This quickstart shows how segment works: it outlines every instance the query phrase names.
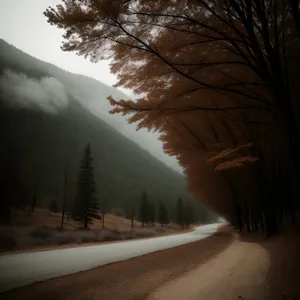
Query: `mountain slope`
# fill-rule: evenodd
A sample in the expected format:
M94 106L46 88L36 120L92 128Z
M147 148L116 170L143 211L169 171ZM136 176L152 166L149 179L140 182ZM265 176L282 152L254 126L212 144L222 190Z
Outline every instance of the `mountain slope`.
M109 94L121 98L126 96L119 91L87 77L72 74L47 63L38 60L0 40L0 99L1 103L0 116L0 134L2 141L0 149L1 164L7 166L2 168L1 177L7 177L7 172L13 174L15 184L23 191L15 197L23 197L30 201L35 185L38 190L38 201L40 205L47 206L54 198L60 204L63 192L63 181L64 171L68 170L68 202L70 208L76 192L76 185L80 156L87 142L91 143L95 169L95 177L97 184L98 197L102 208L122 207L128 214L133 208L137 211L142 192L146 191L151 201L163 201L168 205L171 218L175 218L176 198L181 197L195 207L195 215L198 219L207 217L207 212L201 205L192 202L190 194L186 190L186 183L184 177L170 169L139 146L109 125L109 115L103 110L94 115L91 111L94 99L81 91L88 84L102 90L105 96Z

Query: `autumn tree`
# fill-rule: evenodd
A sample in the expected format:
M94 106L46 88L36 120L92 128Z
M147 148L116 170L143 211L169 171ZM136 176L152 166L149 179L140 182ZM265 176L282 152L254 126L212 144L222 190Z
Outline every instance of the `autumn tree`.
M79 222L83 223L84 228L93 223L93 219L97 216L98 202L96 196L96 184L94 178L93 160L91 153L91 147L89 143L88 143L84 150L84 152L80 164L80 169L77 187L77 194L74 209L72 215L74 219Z
M72 1L64 0L63 4L44 11L49 23L65 30L62 50L73 51L92 60L111 59L111 71L119 76L116 86L128 87L141 96L137 101L108 99L115 107L112 112L130 116L129 121L138 123L138 127L158 130L164 143L165 152L176 157L184 169L191 190L197 199L203 201L212 209L248 229L253 231L259 225L270 234L275 233L283 212L294 211L299 201L299 192L294 188L300 177L300 129L298 97L300 38L299 5L295 0L204 0L146 1L131 0L127 1ZM206 164L213 156L219 159ZM291 197L282 197L287 190Z

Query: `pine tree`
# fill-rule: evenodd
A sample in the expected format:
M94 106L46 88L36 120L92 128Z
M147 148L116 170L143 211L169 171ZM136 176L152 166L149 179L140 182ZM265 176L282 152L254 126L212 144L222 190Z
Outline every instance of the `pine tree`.
M181 226L182 227L184 226L184 222L183 209L182 199L180 198L178 198L177 205L177 224Z
M145 223L148 223L149 221L149 206L148 199L145 191L142 196L142 198L140 208L140 220L142 223L142 227L144 227Z
M160 201L159 208L159 221L162 227L163 227L164 224L168 224L169 223L167 210L165 205L161 202Z
M87 228L89 224L92 224L94 219L97 214L98 206L96 195L96 184L94 178L94 172L92 163L93 161L91 154L91 147L89 143L88 143L84 151L83 156L81 160L79 176L77 187L77 195L72 216L77 221L83 223L85 228Z

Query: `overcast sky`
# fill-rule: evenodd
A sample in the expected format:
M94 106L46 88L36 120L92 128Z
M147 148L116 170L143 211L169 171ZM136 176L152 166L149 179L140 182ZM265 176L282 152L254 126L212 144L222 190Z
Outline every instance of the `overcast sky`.
M63 31L49 25L46 20L42 12L49 6L54 6L62 2L59 0L0 0L0 37L23 51L35 57L44 61L49 62L61 68L71 72L88 76L96 79L110 86L116 82L116 77L110 73L107 60L95 64L73 53L68 53L60 51L60 47L62 40L62 35ZM131 125L123 125L128 126L127 135L158 158L177 171L182 171L175 159L167 156L163 152L161 142L157 140L157 136L146 131L136 133ZM129 96L133 96L132 92L128 90L120 89Z

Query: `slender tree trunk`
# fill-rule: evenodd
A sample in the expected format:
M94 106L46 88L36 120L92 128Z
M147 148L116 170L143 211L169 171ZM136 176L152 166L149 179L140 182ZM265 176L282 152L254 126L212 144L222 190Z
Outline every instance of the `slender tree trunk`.
M84 228L87 228L88 226L87 215L84 220Z
M64 220L65 210L67 195L67 183L68 173L69 172L65 171L64 182L64 188L63 205L62 210L61 225L62 230L64 226Z
M105 213L103 209L102 218L102 229L104 229L105 225Z
M134 218L134 214L132 211L131 218L131 230L133 230Z

